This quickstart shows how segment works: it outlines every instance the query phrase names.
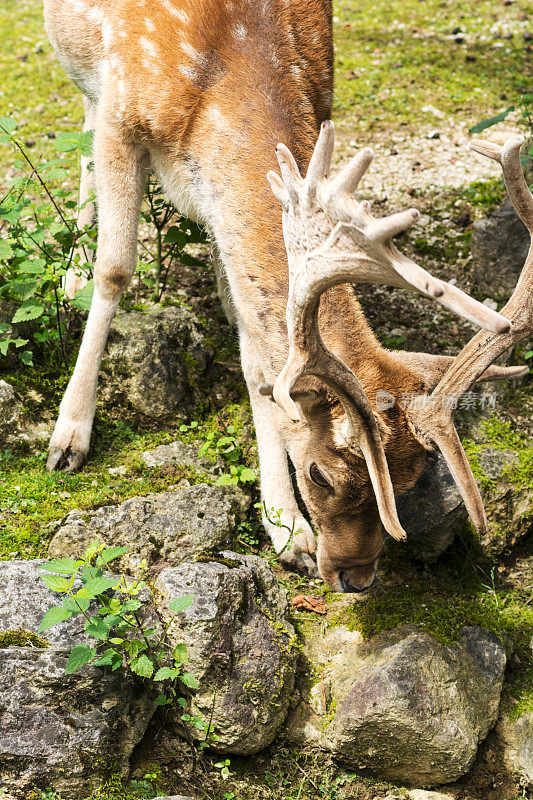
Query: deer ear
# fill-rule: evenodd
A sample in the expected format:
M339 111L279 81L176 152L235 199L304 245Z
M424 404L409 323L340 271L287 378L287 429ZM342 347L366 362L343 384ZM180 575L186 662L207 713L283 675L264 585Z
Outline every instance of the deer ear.
M411 370L423 380L425 391L432 391L456 359L452 356L437 355L425 353L417 353L402 351L395 351L389 353L398 364L399 368ZM503 380L517 377L527 374L528 366L516 366L506 367L495 364L491 366L477 379L476 383L481 383L486 381Z

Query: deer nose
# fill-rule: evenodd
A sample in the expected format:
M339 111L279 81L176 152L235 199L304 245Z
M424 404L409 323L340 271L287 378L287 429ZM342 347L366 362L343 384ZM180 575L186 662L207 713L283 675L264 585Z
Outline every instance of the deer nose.
M356 586L350 581L349 577L345 572L341 571L339 574L339 579L343 593L359 593L364 592L371 588L376 582L376 575L375 573L371 581L367 585L363 586Z

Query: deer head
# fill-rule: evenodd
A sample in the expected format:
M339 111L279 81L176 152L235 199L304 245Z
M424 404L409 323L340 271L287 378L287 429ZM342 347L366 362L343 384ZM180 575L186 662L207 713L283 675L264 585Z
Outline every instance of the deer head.
M352 195L373 157L372 150L362 149L336 177L327 177L334 145L334 124L324 122L304 180L290 151L281 143L276 150L282 177L271 171L267 177L283 211L283 231L288 256L290 287L286 314L289 344L288 359L273 385L261 387L282 408L299 431L295 438L297 479L305 503L319 531L318 566L323 578L336 590L361 591L371 586L382 545L381 524L396 541L407 538L397 516L395 496L414 484L423 466L425 451L436 445L443 452L478 530L486 526L481 499L451 419L451 410L440 401L451 391L460 396L478 380L502 379L525 373L523 368L490 367L495 358L532 330L531 294L527 294L531 278L531 252L514 296L499 315L448 283L437 279L397 250L391 239L417 221L419 214L414 208L380 219L373 218L368 202L357 202ZM483 329L455 359L424 354L392 354L376 346L359 375L325 345L319 327L319 305L324 292L337 284L363 282L403 287L431 298ZM513 140L500 153L493 144L475 143L475 149L501 161L511 197L520 216L532 230L533 202L522 175L518 153L522 140ZM398 395L407 389L429 396L430 403L401 410ZM382 388L392 400L388 409L378 409L376 396ZM343 352L342 342L334 342L336 352Z

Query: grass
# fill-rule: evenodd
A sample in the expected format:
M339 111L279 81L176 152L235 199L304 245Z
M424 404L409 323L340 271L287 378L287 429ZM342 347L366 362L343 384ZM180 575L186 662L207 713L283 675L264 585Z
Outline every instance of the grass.
M531 63L523 36L527 23L527 2L517 2L507 6L487 0L473 4L467 0L445 3L440 0L378 0L372 3L335 2L336 92L334 116L360 132L371 130L399 130L404 124L413 129L430 126L446 128L452 115L455 124L467 122L468 127L509 105L517 89L525 87L531 76Z

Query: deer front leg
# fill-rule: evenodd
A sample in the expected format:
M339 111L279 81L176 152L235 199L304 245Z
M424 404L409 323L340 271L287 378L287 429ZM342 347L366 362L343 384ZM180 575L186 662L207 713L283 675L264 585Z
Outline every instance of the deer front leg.
M79 194L79 211L77 221L77 228L82 231L86 226L91 225L95 218L95 207L93 202L88 199L96 191L95 170L89 170L90 158L86 156L81 156L81 172ZM64 279L64 289L66 294L70 299L74 298L77 292L87 284L86 276L76 273L75 268L70 268L67 272ZM96 126L96 107L88 99L84 97L85 118L83 128L83 132L93 130ZM86 252L83 247L77 247L74 254L79 254L81 264L92 260L92 251Z
M262 514L263 524L272 541L274 548L280 555L280 561L285 567L318 578L318 571L313 557L316 547L315 536L309 524L303 516L297 504L289 471L288 456L278 428L276 418L279 413L277 407L268 399L259 394L254 386L249 386L258 447L260 469Z
M76 365L60 407L60 413L51 440L47 469L54 470L77 471L82 465L88 452L95 409L99 368L111 323L120 299L134 272L137 261L137 229L146 176L146 155L119 126L98 118L95 137L95 166L99 205L99 224L97 254L94 276L95 285L93 298Z

